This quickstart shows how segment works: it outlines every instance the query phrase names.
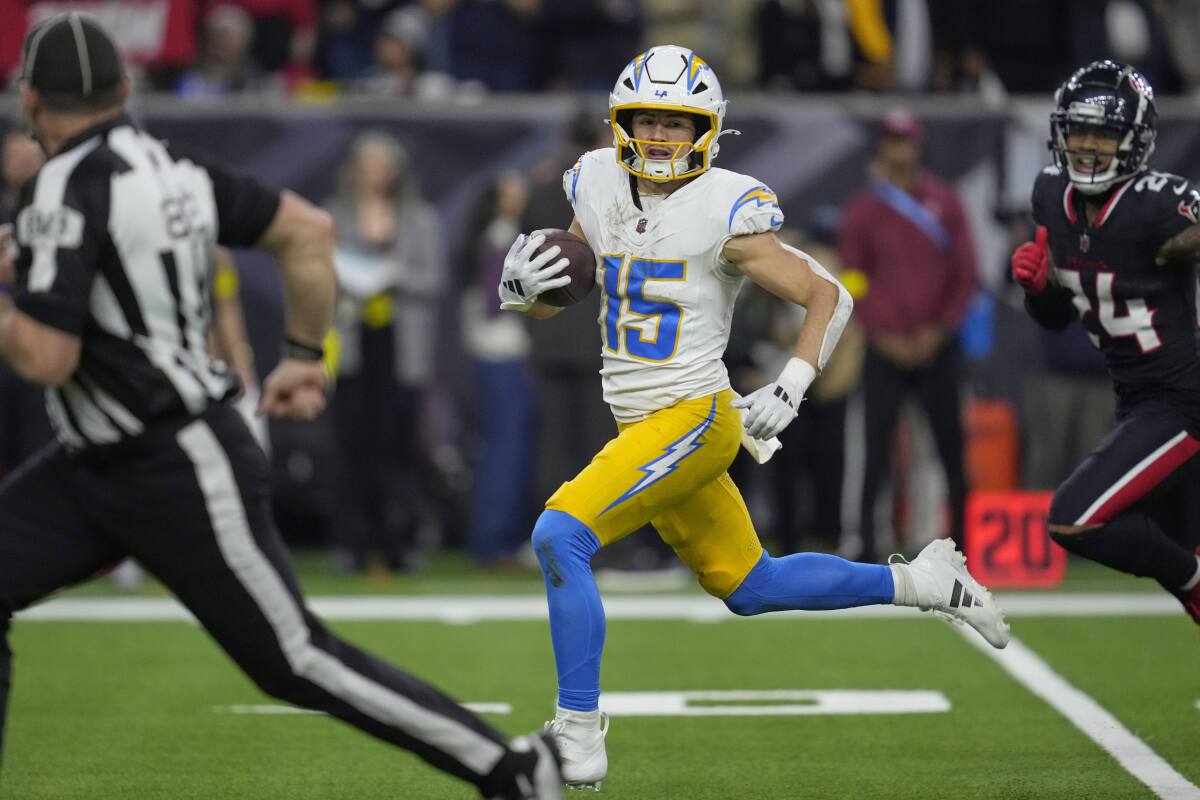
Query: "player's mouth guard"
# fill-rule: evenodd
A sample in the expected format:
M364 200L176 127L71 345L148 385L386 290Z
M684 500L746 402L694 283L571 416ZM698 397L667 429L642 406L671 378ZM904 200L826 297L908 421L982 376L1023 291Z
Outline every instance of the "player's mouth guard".
M719 151L718 139L728 134L741 135L740 130L734 129L721 130L716 136L712 136L711 129L703 134L694 142L668 142L631 138L625 131L615 120L611 125L618 134L618 160L623 149L628 148L633 153L620 163L635 176L657 181L667 181L693 177L707 171ZM652 148L671 148L675 151L667 158L652 158L646 151ZM700 155L700 165L692 165L688 157L692 154ZM654 168L650 164L668 164L668 169Z
M850 318L853 308L853 301L847 289L813 257L800 249L784 244L784 248L804 259L808 264L810 269L819 277L833 284L838 289L838 298L836 306L824 333L818 357L817 370L822 371L841 337Z

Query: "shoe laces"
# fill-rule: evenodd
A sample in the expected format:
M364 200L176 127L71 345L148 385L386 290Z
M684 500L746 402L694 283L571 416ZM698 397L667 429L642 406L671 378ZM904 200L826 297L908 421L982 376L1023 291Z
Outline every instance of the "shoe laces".
M567 717L557 717L544 723L544 730L548 731L555 736L568 737L567 728L571 720ZM601 740L605 738L609 728L609 714L601 712L599 716L600 722L600 734Z
M947 543L940 546L939 550L954 561L966 571L967 557L948 539L942 539L937 541ZM974 596L988 602L993 602L993 597L991 592L971 576L968 570L966 575L974 585L971 591ZM935 607L930 610L935 614L954 621L959 621L959 617L952 612L939 609ZM913 564L900 554L894 554L888 560L889 564L896 563L908 565Z
M943 551L948 551L959 563L965 567L967 560L966 556L960 551L952 545L948 548L943 544L939 549ZM908 565L910 566L914 563L900 553L893 553L888 558L887 562L889 565L894 564ZM945 542L949 543L950 539L941 539L940 542Z

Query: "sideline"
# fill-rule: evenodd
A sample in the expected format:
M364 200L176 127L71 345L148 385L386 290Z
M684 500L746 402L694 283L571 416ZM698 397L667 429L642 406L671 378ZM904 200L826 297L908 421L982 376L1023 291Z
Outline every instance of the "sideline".
M309 607L320 617L329 620L439 621L451 624L468 624L487 620L538 621L547 619L546 599L541 595L474 596L318 596L309 598ZM1070 616L1074 617L1159 616L1182 615L1179 603L1164 593L1014 593L998 595L998 601L1008 617ZM104 621L108 622L193 621L189 612L172 597L129 597L73 598L57 598L18 613L16 618L26 621ZM702 594L665 597L661 595L619 595L603 599L608 619L679 620L698 622L720 622L738 619L718 600ZM870 606L834 611L801 611L766 614L748 620L751 624L780 619L874 619L921 615L916 609L887 606Z

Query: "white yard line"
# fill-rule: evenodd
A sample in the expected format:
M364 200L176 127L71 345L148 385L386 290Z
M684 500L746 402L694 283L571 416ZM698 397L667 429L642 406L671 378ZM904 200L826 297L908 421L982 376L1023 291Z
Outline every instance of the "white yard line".
M1031 649L1015 638L1011 641L1005 650L996 650L981 639L974 631L963 628L963 635L975 646L998 663L1030 692L1044 700L1099 746L1107 752L1127 771L1144 784L1161 800L1200 800L1200 789L1177 771L1144 742L1125 727L1109 712L1089 696L1070 684Z
M465 624L490 620L544 620L547 616L545 597L539 596L321 596L310 598L309 607L327 620L439 621L454 624ZM1009 617L1072 616L1163 616L1183 614L1178 602L1164 593L1126 594L1013 593L999 596L999 601ZM172 597L109 597L105 598L57 598L17 614L24 621L144 621L191 620L190 614ZM737 619L720 601L707 596L617 595L604 599L608 619L679 620L714 622ZM886 606L871 606L837 611L792 612L764 615L755 620L790 618L825 619L914 617L920 614L915 609Z

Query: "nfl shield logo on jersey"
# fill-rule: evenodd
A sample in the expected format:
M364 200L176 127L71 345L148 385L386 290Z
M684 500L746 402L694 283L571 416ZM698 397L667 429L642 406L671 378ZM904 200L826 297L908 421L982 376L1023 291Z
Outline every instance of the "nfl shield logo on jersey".
M636 225L636 232L640 234L645 233L648 220L644 217L639 219Z
M1090 239L1087 233L1080 234L1079 247L1081 251L1085 253L1088 252L1090 245Z

